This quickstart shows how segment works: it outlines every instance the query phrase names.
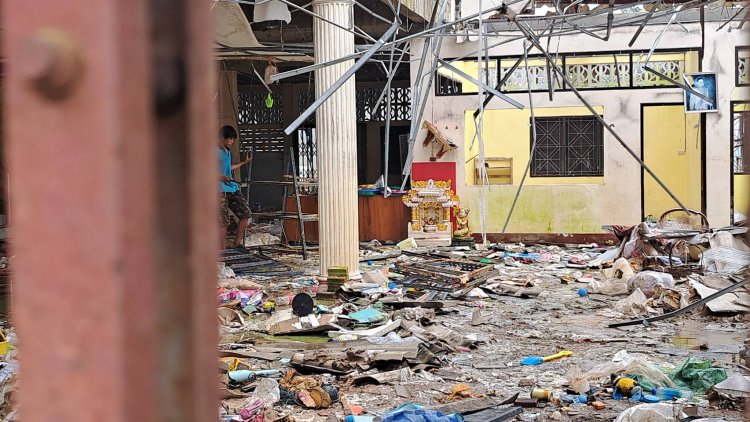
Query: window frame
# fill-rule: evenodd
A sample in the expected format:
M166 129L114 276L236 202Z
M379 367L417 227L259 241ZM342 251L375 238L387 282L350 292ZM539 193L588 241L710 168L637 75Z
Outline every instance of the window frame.
M742 105L746 105L750 106L750 101L732 101L730 104L730 141L731 176L740 175L750 175L750 163L743 163L744 167L743 171L737 172L735 169L735 160L736 156L735 151L735 117L747 112L746 123L750 124L750 110L744 111L736 111L734 106ZM743 150L746 145L742 144ZM743 154L744 158L747 154ZM747 126L746 129L746 133L747 133Z
M736 46L735 49L734 74L735 72L735 86L737 87L750 86L750 78L748 78L748 82L740 83L740 73L738 68L740 55L740 51L746 51L750 53L750 46Z
M435 71L435 81L434 88L436 96L458 96L477 95L477 92L445 93L440 93L441 79L451 79L440 74L438 69L442 66L438 65ZM495 61L495 69L497 69L495 80L491 82L493 88L497 86L501 78L501 69L500 67L501 63L500 56L487 56L486 61ZM460 61L471 61L476 62L476 59L465 58ZM447 61L455 60L456 58L452 59L444 59ZM493 69L491 65L489 69Z
M531 149L534 139L534 133L533 128L530 135L530 170L529 176L533 178L591 178L604 177L605 167L604 140L604 125L597 119L590 115L565 115L561 116L543 116L535 117L538 125L539 120L556 119L561 119L564 133L563 137L564 145L561 145L563 156L562 160L564 168L561 174L554 175L546 174L538 174L537 166L534 159L534 153ZM600 164L598 171L594 174L569 174L568 160L569 142L568 121L574 119L584 119L590 118L595 127L599 129L594 135L594 140L600 144L599 150L597 154ZM537 129L537 142L536 147L539 147L538 127ZM530 125L534 123L530 120Z
M628 86L575 88L579 91L635 90L650 89L659 89L680 88L672 84L644 86L635 85L635 74L634 69L637 63L637 56L649 54L649 50L615 50L613 51L595 51L559 53L560 63L563 73L567 78L566 59L574 57L590 57L615 55L620 56L629 56L630 77ZM497 79L493 88L502 80L502 63L507 60L516 61L524 55L489 55L487 60L495 60L497 65ZM441 93L438 78L443 78L436 68L435 73L436 82L433 89L435 97L443 97L477 95L477 92L459 93ZM679 48L675 49L654 49L654 55L700 52L700 48ZM522 94L528 92L527 90L518 91L514 90L507 90L500 87L500 92L507 94ZM555 91L570 92L571 88L565 82L561 81L562 88L555 88ZM454 58L445 58L446 61L461 59L465 61L477 61L473 57L456 57ZM545 55L539 54L528 55L528 59L544 59ZM549 89L532 89L531 93L546 92ZM519 68L523 67L522 63Z

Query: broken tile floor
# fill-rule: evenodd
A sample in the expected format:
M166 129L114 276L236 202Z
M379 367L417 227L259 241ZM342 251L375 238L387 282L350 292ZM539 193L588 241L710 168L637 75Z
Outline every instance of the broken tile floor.
M325 369L316 371L337 388L341 400L321 409L308 409L298 404L274 405L272 414L266 414L266 420L323 421L345 420L345 415L359 405L366 415L379 416L406 403L433 406L446 402L453 387L464 384L472 389L466 395L495 397L498 403L517 394L519 399L528 399L533 388L538 387L562 394L569 385L567 376L575 367L583 373L613 360L618 352L626 351L630 358L644 360L667 369L680 365L689 356L712 360L714 367L725 368L727 375L749 373L739 356L747 332L748 320L741 314L715 315L703 308L664 321L622 328L608 328L607 324L634 319L613 309L614 304L628 295L578 294L587 284L562 279L565 275L601 277L599 269L567 269L565 262L511 261L506 260L494 265L493 276L501 280L522 280L540 292L527 298L492 294L488 297L446 298L428 326L447 328L467 338L474 347L457 347L437 355L426 367L405 362L378 369L364 367L371 373L380 373L400 367L411 368L383 384L352 382L361 370L345 375L325 374ZM262 359L242 358L240 366L251 370L279 368L282 374L288 370L294 353L307 353L321 347L331 347L322 353L349 351L362 356L362 340L330 342L325 332L317 334L273 336L259 332L267 314L244 316L243 323L220 324L222 350L261 355ZM601 391L594 397L606 406L599 410L587 404L538 403L537 407L524 407L523 413L507 420L524 421L569 420L574 421L615 420L622 411L638 404L612 399L608 372L603 377L589 380L592 388ZM315 259L305 261L290 255L273 255L297 274L293 276L254 276L220 280L220 285L229 288L251 282L257 283L272 297L283 289L284 281L301 282L293 292L314 290L311 281L319 268ZM743 421L740 411L711 407L704 396L696 396L692 401L701 417L722 417L727 421ZM532 366L522 366L519 361L526 356L548 356L563 350L573 351L572 356ZM239 408L252 394L250 386L246 393L230 388L224 390L225 397L236 397L223 401L224 409ZM384 270L399 259L419 260L418 254L368 262L363 258L362 271ZM541 247L558 255L579 254L586 251L579 248ZM315 303L332 308L342 299L315 299ZM478 258L488 253L458 252L459 259ZM676 277L676 289L688 294L688 283ZM685 399L674 402L678 409L691 407ZM393 332L407 338L411 333L402 327ZM481 316L478 325L471 325L477 309ZM400 251L390 248L385 255L398 256ZM361 299L359 309L366 308L369 301ZM225 372L220 379L225 387L228 380ZM289 307L277 304L276 313ZM391 317L393 312L384 307L382 311Z

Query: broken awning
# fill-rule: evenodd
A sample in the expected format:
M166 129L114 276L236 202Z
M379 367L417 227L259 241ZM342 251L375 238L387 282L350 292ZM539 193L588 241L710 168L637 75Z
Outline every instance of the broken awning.
M253 32L248 20L238 3L221 0L215 0L212 5L215 31L214 40L218 46L231 50L217 53L217 58L231 60L255 58L264 60L271 58L281 61L313 62L313 58L303 54L266 50L267 47L259 43Z

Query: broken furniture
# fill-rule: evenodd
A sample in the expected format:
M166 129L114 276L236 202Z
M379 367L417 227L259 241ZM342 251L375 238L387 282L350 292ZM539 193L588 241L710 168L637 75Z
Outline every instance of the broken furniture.
M408 228L408 236L414 239L418 246L450 246L452 237L451 208L459 206L459 198L451 188L451 181L437 181L430 179L426 181L412 181L410 190L402 199L404 204L411 210L411 218Z
M513 167L513 158L507 157L485 157L484 162L485 170L490 183L494 185L512 185L513 183L512 171ZM475 184L481 184L481 162L479 158L475 156L474 160L475 176Z
M455 295L464 293L485 282L494 275L494 266L463 260L445 260L441 259L417 262L396 262L396 271L405 276L399 283L402 287L445 292Z
M701 212L690 209L689 208L687 213L681 208L674 208L664 212L661 216L658 222L658 228L665 230L683 230L705 232L709 230L710 226L706 216Z

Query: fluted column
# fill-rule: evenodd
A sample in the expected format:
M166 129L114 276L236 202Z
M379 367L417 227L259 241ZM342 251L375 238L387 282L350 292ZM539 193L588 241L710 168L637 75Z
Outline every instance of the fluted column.
M320 276L325 277L330 266L348 266L351 277L359 278L358 239L357 157L355 82L352 77L316 110L317 157L319 184L318 194L320 258ZM354 34L313 17L315 63L326 62L354 53ZM347 28L352 28L352 0L313 0L313 11L325 19ZM315 87L317 98L323 93L353 65L352 60L315 70Z

